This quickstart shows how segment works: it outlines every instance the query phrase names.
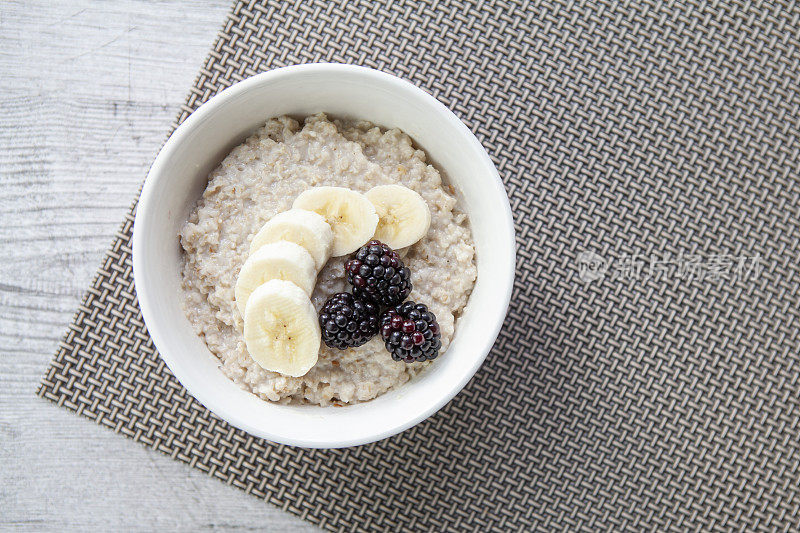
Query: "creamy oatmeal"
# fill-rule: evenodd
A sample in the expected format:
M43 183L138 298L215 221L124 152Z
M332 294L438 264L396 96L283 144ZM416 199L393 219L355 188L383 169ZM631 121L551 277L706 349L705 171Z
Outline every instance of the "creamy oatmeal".
M467 219L436 168L426 162L426 153L413 147L410 138L399 130L384 131L366 122L330 121L323 113L306 119L303 125L288 117L273 119L233 150L210 175L208 186L181 231L180 241L184 251L183 282L186 316L214 354L220 359L223 372L237 384L266 400L288 403L310 403L324 406L369 400L408 381L430 362L408 364L392 360L379 335L360 347L338 350L322 344L317 364L304 376L295 378L264 370L248 355L242 335L242 319L233 296L238 273L248 254L250 240L269 218L290 208L294 199L303 191L319 185L342 186L364 193L376 185L397 183L413 189L423 197L431 211L431 225L426 237L406 250L403 258L412 275L413 289L409 299L426 304L436 315L441 330L442 354L446 350L454 332L454 322L465 305L476 278L474 246ZM348 290L343 266L349 257L334 257L320 272L311 300L318 310L331 294Z

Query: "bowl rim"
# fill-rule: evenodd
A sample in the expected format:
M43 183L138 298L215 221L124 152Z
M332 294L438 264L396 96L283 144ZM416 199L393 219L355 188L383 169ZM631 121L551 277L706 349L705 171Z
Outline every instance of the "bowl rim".
M149 334L160 356L180 383L194 398L220 418L252 435L278 443L313 448L333 448L355 446L382 440L412 427L436 413L459 393L482 365L494 345L507 315L514 283L516 264L516 243L513 217L506 190L495 166L486 150L467 126L446 106L426 91L399 77L367 67L334 63L309 63L278 68L258 74L234 84L215 95L196 109L175 129L159 152L148 173L136 206L132 243L132 262L135 288L143 318ZM498 213L498 239L508 244L508 275L499 281L503 290L495 295L501 299L502 308L482 345L473 347L481 354L455 384L425 409L404 422L362 438L343 437L334 442L329 439L317 441L300 440L254 426L238 413L227 409L219 397L200 384L184 379L183 364L169 353L158 348L167 345L166 338L168 334L159 322L146 289L139 291L139 287L146 288L142 262L148 248L141 235L142 220L147 217L152 197L157 194L158 181L164 178L164 167L187 136L220 106L260 85L270 83L282 78L310 72L333 74L355 74L391 85L398 90L412 95L434 109L445 120L458 129L483 160L492 179L486 182L506 199Z

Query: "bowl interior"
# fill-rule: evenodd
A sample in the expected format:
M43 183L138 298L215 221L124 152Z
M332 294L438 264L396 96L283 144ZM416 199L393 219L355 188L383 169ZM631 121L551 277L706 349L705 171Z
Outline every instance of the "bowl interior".
M136 287L146 323L156 345L171 370L192 395L225 420L253 434L276 442L313 447L334 447L361 444L385 438L424 419L454 396L478 368L494 342L506 312L514 273L514 233L508 201L496 171L482 147L466 127L439 102L404 81L369 69L336 65L309 65L276 70L251 78L221 93L190 116L168 141L150 171L137 210L133 249ZM276 405L259 399L228 380L219 369L218 360L193 331L181 308L179 230L205 187L208 174L230 151L270 117L284 115L304 116L323 111L334 117L365 119L384 127L398 127L410 135L446 174L470 220L477 250L478 278L469 303L457 325L456 334L447 352L410 383L368 402L340 408Z

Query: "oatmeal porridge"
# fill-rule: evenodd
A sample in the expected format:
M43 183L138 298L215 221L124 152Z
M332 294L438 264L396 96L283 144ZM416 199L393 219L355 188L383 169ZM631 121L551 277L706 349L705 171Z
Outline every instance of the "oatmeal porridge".
M426 154L413 146L410 137L398 130L383 130L367 122L330 120L323 114L308 117L302 125L290 117L274 118L234 149L210 175L205 191L179 234L184 257L182 276L185 312L194 329L220 361L222 370L234 383L266 400L285 403L307 403L325 406L367 401L405 383L432 362L405 363L393 360L379 335L357 347L339 350L321 343L317 361L303 376L295 377L263 369L248 352L243 335L244 320L235 298L237 278L248 256L251 241L268 220L291 208L298 195L319 186L345 187L363 193L379 185L398 184L417 192L430 210L430 227L421 240L399 252L414 284L408 299L426 304L438 322L443 354L453 337L456 320L466 304L476 279L474 244L466 214L459 209L454 195L436 168L427 162ZM345 266L351 256L331 257L318 273L310 298L317 312L331 295L349 290Z

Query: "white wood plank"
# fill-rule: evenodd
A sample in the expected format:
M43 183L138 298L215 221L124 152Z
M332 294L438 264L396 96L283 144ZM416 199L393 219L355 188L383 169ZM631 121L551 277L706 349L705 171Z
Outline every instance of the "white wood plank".
M36 388L66 327L161 143L229 8L229 0L151 2L136 0L109 2L50 0L27 2L0 1L0 274L0 525L0 529L40 530L159 530L252 529L287 532L316 531L314 527L263 502L34 396Z

